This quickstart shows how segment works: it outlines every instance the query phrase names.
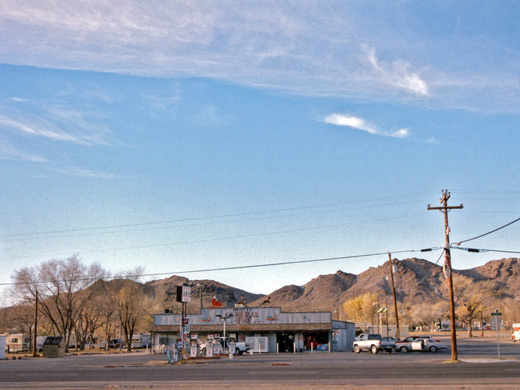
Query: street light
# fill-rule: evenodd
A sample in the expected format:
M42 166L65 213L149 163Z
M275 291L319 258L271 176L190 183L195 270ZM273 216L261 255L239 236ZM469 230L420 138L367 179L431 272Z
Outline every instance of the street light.
M224 316L220 314L217 314L216 317L218 317L223 320L223 333L224 347L224 351L226 348L226 320L234 316L234 314L232 313L228 313Z
M381 314L383 313L387 313L388 309L386 307L382 307L377 311L379 315L379 330L380 334L383 334L382 329L382 319ZM387 331L387 337L388 335L388 329Z
M197 286L199 287L200 303L200 308L202 312L203 306L203 302L202 287L202 283L198 283Z

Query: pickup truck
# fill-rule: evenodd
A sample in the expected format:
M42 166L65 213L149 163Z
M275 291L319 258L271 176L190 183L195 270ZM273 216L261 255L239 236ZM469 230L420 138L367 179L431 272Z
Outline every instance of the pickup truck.
M378 353L378 352L383 350L391 354L395 347L395 343L389 340L383 340L380 334L362 334L353 342L353 352L359 353L363 350L368 350L374 354Z
M236 342L235 345L235 354L241 355L250 351L251 347L249 343L243 342ZM204 343L200 345L200 349L203 355L207 354L206 353L207 345L208 344ZM221 341L220 343L222 347L223 342ZM226 350L228 349L227 347Z
M235 350L237 354L241 356L242 354L247 352L251 350L250 344L245 342L236 342L235 345Z

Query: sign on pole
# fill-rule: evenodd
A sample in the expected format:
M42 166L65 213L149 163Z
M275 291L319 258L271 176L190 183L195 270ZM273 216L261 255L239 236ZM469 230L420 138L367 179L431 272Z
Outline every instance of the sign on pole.
M499 324L500 316L502 316L502 313L497 310L499 309L496 309L495 312L491 313L491 314L495 319L495 324L497 335L497 345L498 359L500 359L500 351L499 332Z
M182 286L177 286L177 302L187 303L191 302L191 287L186 285L180 285Z

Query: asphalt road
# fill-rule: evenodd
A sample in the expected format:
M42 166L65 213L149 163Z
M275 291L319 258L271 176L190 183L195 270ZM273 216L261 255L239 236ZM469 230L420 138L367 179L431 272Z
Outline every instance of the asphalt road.
M268 390L277 388L320 389L370 388L387 389L417 388L472 389L520 389L520 344L502 340L500 347L502 360L498 360L496 340L486 339L458 339L459 363L447 363L451 358L451 350L434 353L380 353L375 355L365 352L360 354L346 353L265 354L205 361L192 361L187 364L167 365L165 355L149 355L142 353L124 354L71 356L56 359L28 358L0 362L0 389L13 388L45 388L76 389L97 388L168 389L175 388L206 389L225 389L251 387Z

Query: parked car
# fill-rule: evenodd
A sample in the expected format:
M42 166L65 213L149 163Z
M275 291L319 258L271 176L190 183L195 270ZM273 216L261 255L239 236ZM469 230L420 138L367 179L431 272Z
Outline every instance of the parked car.
M364 350L368 350L374 354L379 353L377 352L383 350L390 354L395 347L395 343L389 340L385 340L378 334L362 334L353 342L353 352L358 353Z
M109 348L122 348L124 345L124 341L121 339L111 339L109 343Z
M405 338L406 339L396 341L395 344L395 350L401 352L407 352L411 350L411 343L418 338L420 337L418 336L409 336Z
M419 350L417 351L422 351L437 352L438 350L442 350L447 349L447 346L441 341L428 336L425 337L421 337L412 343L412 351Z
M406 339L415 338L405 344L404 343L397 347L400 352L419 351L423 351L436 352L439 350L443 350L448 348L441 340L434 339L430 336L411 336Z

